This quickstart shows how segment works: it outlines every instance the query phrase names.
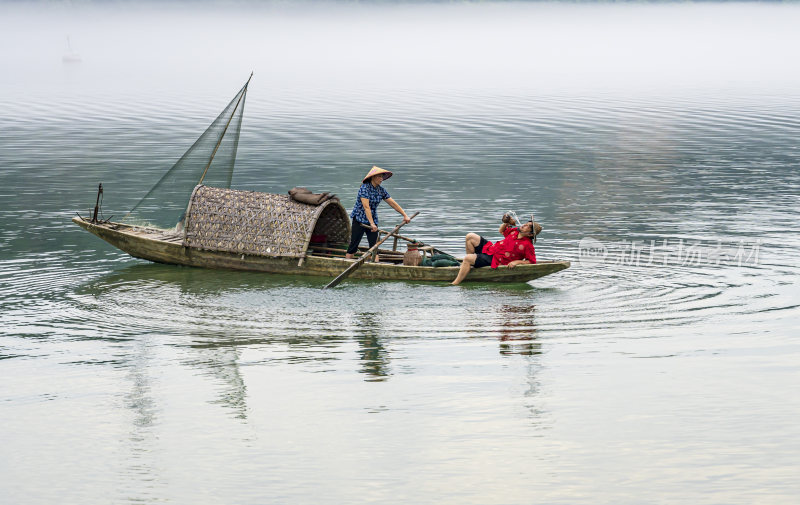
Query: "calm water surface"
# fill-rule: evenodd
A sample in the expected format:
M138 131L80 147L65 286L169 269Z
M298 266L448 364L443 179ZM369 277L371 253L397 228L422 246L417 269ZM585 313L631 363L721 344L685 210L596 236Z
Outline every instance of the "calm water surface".
M94 9L57 7L42 11L5 7L3 47L29 47L3 55L0 88L0 427L0 491L3 503L576 503L796 503L800 495L800 369L800 238L800 99L795 71L780 57L800 41L782 30L800 19L797 8L787 7L569 7L512 5L376 9L352 7L332 13L240 9L221 21L241 22L242 29L212 47L203 34L220 21L219 12ZM253 69L256 73L248 97L233 187L281 193L296 185L338 193L349 208L360 179L373 163L396 172L385 187L408 210L422 212L405 232L460 254L468 230L494 236L503 211L534 212L545 228L536 246L539 258L572 260L567 271L522 285L445 285L348 281L335 290L319 290L329 279L204 270L154 264L131 258L73 225L69 218L92 207L97 182L105 183L105 217L125 213L198 136ZM692 45L707 34L714 44L674 48L699 57L727 55L730 66L683 68L671 59L646 62L643 74L618 40L641 36L645 51L669 56L661 37L680 24ZM753 18L767 22L779 55L757 57L742 48L762 40L732 37ZM572 27L562 69L538 37L555 21ZM610 54L570 52L594 39L596 14L624 33L608 40ZM69 29L82 63L62 64L64 35ZM580 255L589 236L604 248L606 257ZM387 24L385 37L365 46L354 33L376 36L379 21ZM439 28L464 47L445 51ZM481 68L504 73L508 80L487 78ZM399 220L382 207L383 223Z

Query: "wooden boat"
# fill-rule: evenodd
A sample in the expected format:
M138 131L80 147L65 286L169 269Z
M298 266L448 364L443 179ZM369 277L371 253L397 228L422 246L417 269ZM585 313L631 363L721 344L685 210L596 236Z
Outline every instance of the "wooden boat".
M131 225L117 222L93 222L81 217L72 218L74 223L134 257L161 263L208 268L322 276L333 279L355 261L343 258L350 233L350 223L346 211L337 200L330 200L318 206L299 203L284 195L199 186L193 192L184 226L169 230ZM352 274L352 278L394 280L448 282L456 278L458 267L406 266L402 264L402 252L397 250L397 244L411 239L397 235L392 249L379 249L379 262L367 262ZM506 267L473 269L464 282L526 282L568 268L571 264L565 260L518 266L512 269Z
M230 185L248 80L245 85L206 131L134 208L128 216L140 209L139 223L99 221L98 214L102 193L102 184L92 218L74 217L73 222L130 255L155 262L198 267L334 277L346 270L354 262L344 257L351 233L349 216L336 198L314 205L297 202L288 195L236 190L202 183L211 180L217 185ZM351 275L355 278L449 282L455 279L459 267L405 266L397 242L413 240L394 234L392 250L379 250L380 262L366 262ZM556 261L518 266L512 269L506 267L473 269L465 280L474 282L525 282L568 268L570 262ZM167 209L171 220L153 225L146 213ZM185 181L172 187L168 182ZM160 192L168 197L159 197Z

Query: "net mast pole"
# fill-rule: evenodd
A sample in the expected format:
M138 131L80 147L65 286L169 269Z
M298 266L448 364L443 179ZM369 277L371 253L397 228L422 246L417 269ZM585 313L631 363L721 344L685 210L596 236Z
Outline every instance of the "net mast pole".
M253 73L253 71L244 86L244 88L235 106L215 147L200 179L197 184L200 185L203 181L218 149L220 146L226 132L241 102L247 91L247 88L251 79L252 79Z

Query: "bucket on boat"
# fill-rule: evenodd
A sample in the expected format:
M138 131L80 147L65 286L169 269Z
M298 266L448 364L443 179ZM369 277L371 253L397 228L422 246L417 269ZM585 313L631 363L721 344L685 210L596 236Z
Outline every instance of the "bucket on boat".
M418 247L419 247L417 243L408 243L407 246L407 250L403 256L403 265L408 266L419 266L423 259Z

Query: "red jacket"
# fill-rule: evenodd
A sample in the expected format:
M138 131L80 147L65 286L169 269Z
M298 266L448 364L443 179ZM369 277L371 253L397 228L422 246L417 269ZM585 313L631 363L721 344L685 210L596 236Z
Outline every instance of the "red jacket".
M526 259L532 263L536 263L535 249L530 238L518 236L518 228L513 228L507 227L503 232L505 239L495 243L489 242L485 245L482 252L492 256L492 261L491 268L495 269L500 265L506 265L511 262L517 260Z

